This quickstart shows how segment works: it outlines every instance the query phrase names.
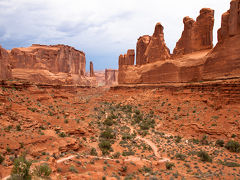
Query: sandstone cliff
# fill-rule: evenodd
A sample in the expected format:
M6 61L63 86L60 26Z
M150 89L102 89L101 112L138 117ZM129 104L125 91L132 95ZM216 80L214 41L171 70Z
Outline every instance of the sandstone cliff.
M11 67L9 63L9 59L10 59L8 52L0 46L0 80L6 80L12 78L12 72Z
M51 45L49 46L45 45L41 45L35 44L30 47L24 48L15 48L11 50L10 55L10 59L12 66L13 70L13 77L19 79L23 79L28 80L33 82L46 83L69 84L88 84L87 80L85 77L85 67L86 63L85 54L81 51L76 50L72 47L64 45Z
M142 36L138 39L136 49L136 65L142 65L147 63L145 55L144 55L149 44L151 39L151 36L147 35L143 35L145 36Z
M105 85L110 86L119 84L118 83L118 70L110 69L105 69Z
M168 58L163 61L159 61L161 55L165 57L165 54L152 53L151 59L158 59L158 61L152 61L149 64L149 59L144 59L151 46L151 41L149 44L146 51L142 57L142 53L137 53L139 66L122 66L119 70L119 84L150 84L173 83L180 83L204 81L235 78L240 78L240 20L239 11L240 13L240 0L232 0L230 10L223 14L221 27L218 32L218 39L219 41L216 46L212 49L212 30L214 21L213 17L214 11L210 9L205 8L200 11L200 15L195 22L192 18L186 17L184 19L185 28L181 38L177 43L176 47L174 50L174 58ZM141 49L139 46L146 47L147 41L143 44L142 36L138 41L137 49ZM158 33L161 31L160 25Z
M204 8L200 10L200 15L198 16L196 21L189 17L188 16L183 19L184 26L184 30L181 37L177 43L173 53L174 56L177 56L194 52L201 50L210 49L213 47L213 42L212 44L213 36L214 15L214 10L206 8Z

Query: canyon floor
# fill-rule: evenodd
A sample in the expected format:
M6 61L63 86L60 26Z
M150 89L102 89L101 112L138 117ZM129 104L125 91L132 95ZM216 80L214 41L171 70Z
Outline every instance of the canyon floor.
M32 167L46 162L52 169L51 179L175 179L240 179L240 159L238 143L240 139L240 100L240 85L239 80L229 80L229 82L210 82L204 85L190 83L185 87L178 86L126 87L122 86L110 88L90 88L66 86L36 85L18 81L7 81L1 83L0 92L0 154L4 159L0 166L0 178L7 179L11 173L14 159L18 156L25 154L27 159L33 162Z

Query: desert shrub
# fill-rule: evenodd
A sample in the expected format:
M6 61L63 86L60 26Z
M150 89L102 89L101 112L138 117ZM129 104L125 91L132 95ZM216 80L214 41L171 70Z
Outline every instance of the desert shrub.
M31 161L26 160L25 156L21 156L19 157L14 160L14 164L12 165L14 165L11 172L11 178L14 179L24 180L31 179L31 177L29 173L29 170L32 163Z
M175 140L176 143L180 143L182 138L179 136L177 136Z
M101 140L99 144L99 148L101 149L103 155L109 154L109 152L111 149L111 142L108 140Z
M74 173L78 173L78 171L74 166L70 166L69 169L69 171Z
M103 123L104 125L111 126L115 123L113 119L111 117L107 117L107 118Z
M201 144L204 145L209 145L209 143L207 139L209 137L206 135L204 135L201 140Z
M178 153L175 155L176 159L184 161L186 157L186 155L179 153Z
M122 136L122 140L128 140L132 139L132 138L131 134L123 134Z
M106 130L102 132L100 136L101 138L110 139L114 139L115 137L115 135L112 129L108 128Z
M0 154L0 164L3 162L5 158Z
M21 126L19 125L17 125L16 128L17 131L21 131Z
M60 132L59 135L59 137L66 137L66 134L64 132Z
M124 151L122 152L122 156L130 156L135 154L135 152L130 150L131 151Z
M222 140L217 140L216 143L217 146L224 147L224 141Z
M167 170L173 170L171 169L175 166L174 163L166 162L166 164L165 165Z
M113 158L116 159L118 159L120 156L121 155L120 152L117 152L113 154Z
M98 155L96 149L94 148L92 148L90 152L90 155L95 156L97 156Z
M238 142L231 140L225 145L226 149L227 149L231 152L240 152L240 144Z
M235 162L229 162L227 161L222 164L229 167L240 167L240 164L239 164Z
M201 151L198 152L198 157L200 157L201 161L206 162L212 162L212 158L209 156L207 152L201 150Z
M33 174L38 177L44 177L42 178L47 177L49 177L52 172L52 171L48 164L44 163L45 164L42 164L38 166L37 165L33 171Z

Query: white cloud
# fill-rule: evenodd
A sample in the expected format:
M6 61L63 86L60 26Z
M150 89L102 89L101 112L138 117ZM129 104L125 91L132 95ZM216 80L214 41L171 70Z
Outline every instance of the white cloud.
M229 0L173 0L164 1L160 0L104 0L31 0L0 0L0 44L7 48L22 46L28 46L32 43L52 44L61 43L71 45L81 50L85 51L88 56L95 62L96 69L107 67L108 64L112 67L117 65L117 60L119 53L123 53L130 48L135 48L138 37L145 34L152 34L155 26L156 22L161 22L165 28L165 40L170 49L173 49L177 40L179 39L183 29L183 25L182 20L184 16L189 16L193 18L197 17L201 8L208 7L215 10L215 21L214 42L216 42L216 32L220 25L222 13L229 9ZM103 60L107 65L103 66Z

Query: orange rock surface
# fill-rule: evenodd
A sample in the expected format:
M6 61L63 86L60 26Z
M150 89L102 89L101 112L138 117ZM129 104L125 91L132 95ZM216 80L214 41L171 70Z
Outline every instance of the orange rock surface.
M213 16L214 12L213 10L205 8L200 11L200 14L196 21L188 17L184 17L184 25L185 23L184 31L181 38L177 43L175 50L174 48L173 58L169 58L162 61L157 61L139 66L125 66L119 69L119 84L150 84L173 83L178 83L193 82L214 80L221 79L237 78L240 77L240 57L239 52L240 48L240 32L239 15L239 9L238 5L240 1L234 0L231 3L231 7L229 11L223 14L221 27L218 32L218 39L219 41L216 46L212 49L212 30L214 22ZM140 58L139 62L149 62L146 56L144 60ZM154 53L154 57L159 59L159 55ZM151 46L151 42L147 47ZM160 53L159 49L158 53Z
M110 86L113 85L117 85L118 83L118 70L112 69L105 69L105 85L109 86L110 84Z
M95 75L94 74L93 63L94 62L90 61L90 77L94 77Z
M12 78L12 72L11 67L9 63L9 59L10 59L8 52L0 46L0 79L3 80L9 79Z
M212 44L213 39L213 35L214 15L214 10L208 8L204 8L200 10L200 15L198 16L196 21L189 17L188 16L183 19L184 26L184 30L180 39L176 44L176 46L173 52L173 56L177 56L194 52L201 50L210 49L213 47L213 42Z

